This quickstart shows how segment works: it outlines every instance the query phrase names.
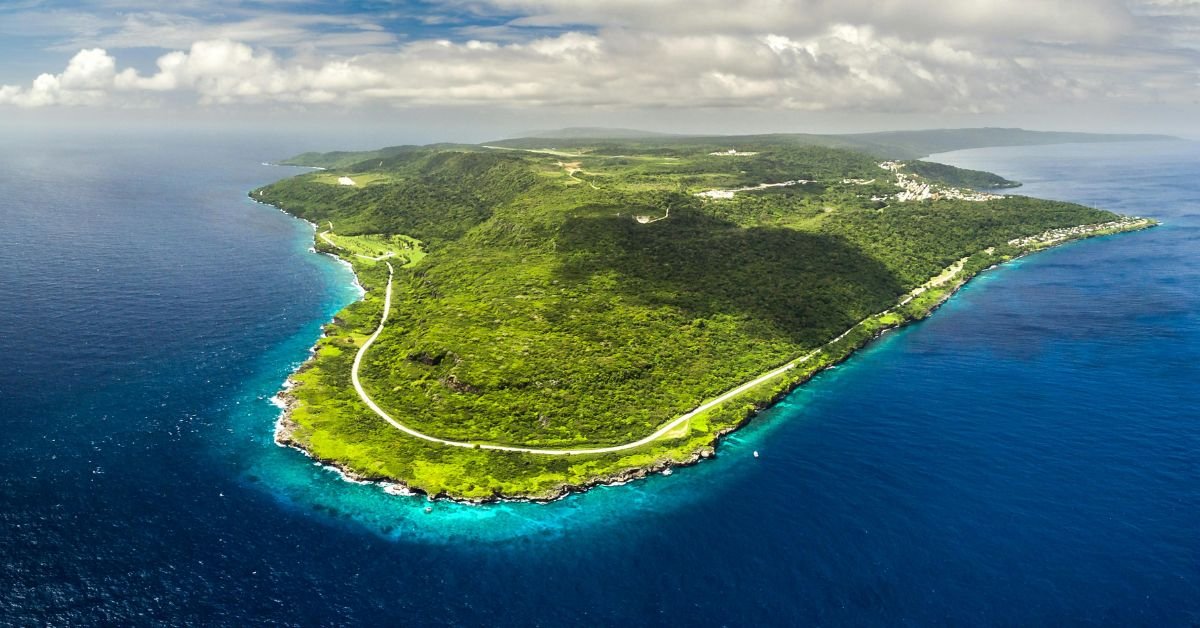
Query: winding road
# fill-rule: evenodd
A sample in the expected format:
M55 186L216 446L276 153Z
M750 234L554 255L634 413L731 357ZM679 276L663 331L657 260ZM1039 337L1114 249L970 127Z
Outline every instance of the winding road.
M877 316L886 315L907 304L930 288L941 286L959 277L969 257L964 257L944 269L942 273L906 294L897 304L879 313L863 319L821 347L720 395L688 412L668 422L646 437L620 445L584 448L549 449L457 441L431 436L403 424L391 416L372 399L361 384L359 371L365 354L383 331L391 309L394 268L390 262L386 262L389 272L382 313L378 326L358 350L353 361L351 377L354 388L361 399L373 412L397 429L416 438L448 446L544 455L579 455L621 452L649 444L687 423L690 419L772 379L784 374L818 355L823 349L840 341L864 323ZM1084 234L1103 230L1119 223L1107 223L1098 225L1084 225L1074 228ZM1153 224L1145 219L1137 219L1129 224ZM381 262L389 256L371 258ZM1049 237L1046 233L1036 237Z
M968 258L964 257L946 268L942 273L906 294L897 304L879 313L863 319L832 340L808 353L724 393L719 396L668 422L652 433L640 439L625 444L599 447L567 448L537 448L451 440L432 436L405 425L391 416L372 399L362 385L360 377L361 364L367 352L383 331L390 313L393 291L394 268L388 258L395 256L395 251L379 257L358 256L375 261L385 261L389 271L382 313L377 327L357 351L354 358L351 373L352 384L361 400L376 414L395 428L413 437L441 445L464 448L559 456L614 453L633 449L649 444L687 423L690 419L772 379L780 376L813 358L825 348L843 339L865 322L877 316L885 315L905 305L930 288L946 284L960 275ZM1085 233L1104 229L1116 223L1086 225L1074 228ZM333 227L330 221L330 229L318 234L327 243L341 249L328 236Z
M625 444L601 447L560 449L546 449L449 440L429 435L407 426L392 417L373 400L361 384L359 372L364 356L383 330L390 313L394 270L391 262L386 262L389 270L389 277L385 292L383 311L378 326L358 350L353 361L351 377L354 388L361 399L373 412L397 429L416 438L448 446L544 455L572 455L612 453L633 449L650 443L669 433L699 414L715 407L751 389L791 370L817 355L824 347L837 342L856 329L861 322L851 327L825 345L731 390L670 421L648 436ZM938 278L943 282L957 275L957 271L948 276L944 275ZM913 291L904 303L920 292Z

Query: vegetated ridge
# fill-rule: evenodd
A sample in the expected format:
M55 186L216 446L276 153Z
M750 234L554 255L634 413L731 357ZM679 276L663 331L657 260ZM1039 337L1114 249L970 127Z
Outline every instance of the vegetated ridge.
M1050 243L1152 225L1081 205L971 191L1013 185L994 175L923 162L884 162L875 154L764 136L706 142L694 138L658 137L597 144L589 139L543 144L411 147L305 156L305 164L327 168L260 188L250 195L322 226L315 247L351 262L367 294L334 318L312 357L292 378L276 438L360 478L383 481L436 495L475 501L503 498L551 499L597 483L624 480L711 456L719 436L741 425L758 409L889 328L925 316L975 272Z
M1148 134L1120 134L1036 131L1013 128L979 128L900 131L848 134L820 134L786 133L751 135L709 135L660 137L636 135L630 130L618 130L615 134L587 127L543 132L536 136L493 141L486 144L522 148L562 145L590 146L597 150L607 144L632 146L697 145L728 146L763 143L819 146L860 151L885 159L917 159L936 153L973 148L1071 143L1169 141L1179 139L1171 136ZM589 137L586 131L594 131Z

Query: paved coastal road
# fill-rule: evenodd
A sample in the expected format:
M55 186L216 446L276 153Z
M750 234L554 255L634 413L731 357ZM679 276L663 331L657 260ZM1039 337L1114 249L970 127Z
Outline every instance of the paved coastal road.
M385 292L384 305L378 326L356 353L351 372L353 386L364 403L375 413L397 429L416 438L448 446L545 455L574 455L612 453L633 449L653 442L684 424L692 418L753 388L785 373L806 362L818 354L824 348L841 340L865 322L876 316L889 313L906 304L929 288L946 284L959 276L968 258L963 258L945 269L943 273L909 293L893 307L871 317L867 317L821 347L807 354L741 385L668 422L646 437L625 444L601 447L560 449L546 449L449 440L428 435L403 424L392 417L372 400L361 384L359 373L364 356L383 330L390 312L394 271L392 264L388 261L389 277ZM1108 223L1100 225L1087 225L1076 228L1090 231L1101 230L1108 227ZM367 258L382 261L390 256L386 255L379 258Z
M612 453L636 448L651 443L685 423L693 417L790 370L814 356L819 351L814 351L802 357L729 391L689 412L670 421L648 436L626 444L604 447L565 449L544 449L449 440L428 435L405 425L395 419L373 401L361 384L359 372L364 356L383 330L390 312L392 297L392 279L395 270L388 261L389 277L385 293L383 312L378 326L356 353L351 372L353 386L364 403L375 413L397 429L416 438L449 446L545 455L571 455ZM833 341L839 340L847 334L849 330Z

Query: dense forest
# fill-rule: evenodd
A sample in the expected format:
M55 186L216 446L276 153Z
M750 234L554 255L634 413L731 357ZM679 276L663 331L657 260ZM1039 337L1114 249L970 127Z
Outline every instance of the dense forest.
M1009 241L1050 230L1115 220L1114 214L1081 206L1014 196L982 202L946 199L898 202L895 175L866 153L791 142L742 140L731 154L724 144L658 138L517 149L476 146L402 147L371 152L300 156L295 162L327 168L256 189L251 196L318 224L339 239L318 239L318 248L353 262L368 295L336 317L313 360L297 375L286 439L366 477L398 479L423 490L466 498L550 494L564 486L668 461L684 461L745 418L749 406L739 402L692 421L678 434L628 453L567 458L440 447L398 433L369 411L350 386L349 369L356 349L378 321L387 272L379 243L420 241L427 256L405 258L393 281L395 303L381 337L364 357L362 379L373 399L408 426L436 437L478 443L547 447L614 445L636 440L706 400L819 347L864 321L875 321L823 359L837 360L881 326L925 314L933 297L872 320L954 263L970 259L971 271L1019 253ZM907 170L934 185L996 187L1012 183L994 175L915 161ZM759 403L802 377L798 374L746 399ZM353 241L370 237L372 256L351 253Z
M926 179L949 186L971 188L978 190L983 190L1019 187L1019 183L1008 180L993 173L959 168L939 163L920 160L905 161L906 170Z

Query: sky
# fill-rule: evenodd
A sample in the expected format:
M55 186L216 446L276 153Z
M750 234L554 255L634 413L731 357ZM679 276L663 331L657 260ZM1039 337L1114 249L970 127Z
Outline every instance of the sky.
M1200 0L481 0L336 2L317 0L0 0L0 124L50 123L71 125L152 123L347 128L363 133L382 126L434 140L475 141L561 126L618 126L687 133L836 132L975 126L1015 126L1052 130L1200 133Z

